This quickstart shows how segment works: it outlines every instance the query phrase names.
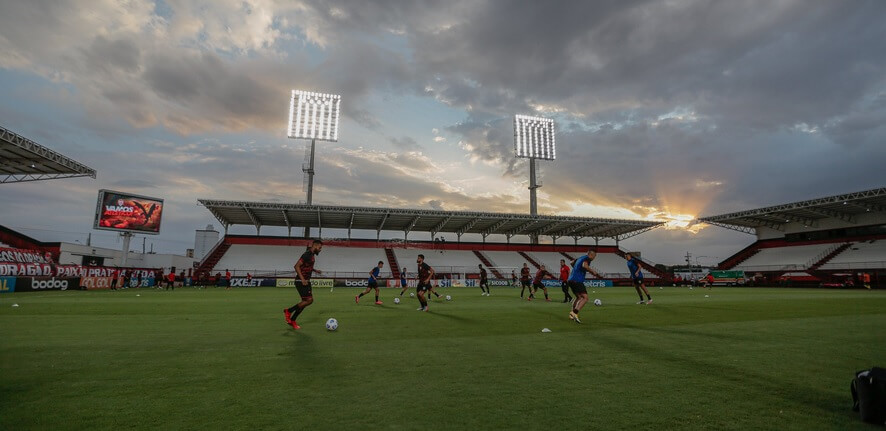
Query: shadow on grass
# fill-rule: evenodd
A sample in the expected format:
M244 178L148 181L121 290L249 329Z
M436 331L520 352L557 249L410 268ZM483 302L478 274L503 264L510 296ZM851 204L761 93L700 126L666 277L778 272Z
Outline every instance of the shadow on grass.
M652 346L648 346L633 342L624 337L608 335L604 333L595 333L595 340L614 349L645 357L657 361L680 365L684 369L710 378L714 381L718 381L730 384L737 388L744 388L748 396L752 393L758 393L762 396L775 396L787 403L800 404L805 407L836 415L845 415L847 411L847 397L838 397L810 386L802 386L792 381L756 373L720 362L706 361L689 356L681 356L665 352Z

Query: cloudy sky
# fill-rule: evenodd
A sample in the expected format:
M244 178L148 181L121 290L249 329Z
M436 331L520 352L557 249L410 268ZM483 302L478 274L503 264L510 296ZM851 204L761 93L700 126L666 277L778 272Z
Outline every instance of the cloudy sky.
M558 160L540 163L539 209L541 213L607 217L683 219L884 186L886 146L886 1L821 2L778 0L711 2L702 0L530 2L467 0L433 1L114 0L0 1L0 124L98 170L97 180L82 178L0 186L0 222L43 240L84 241L91 227L97 189L110 188L166 198L168 206L161 235L146 240L158 250L180 252L193 245L193 230L215 221L197 198L298 202L303 199L301 166L306 142L286 139L289 93L292 88L342 94L343 115L339 142L318 144L314 203L514 212L528 212L528 164L513 157L513 113L548 116L556 119ZM676 264L687 250L706 263L722 260L754 240L748 235L707 227L700 229L659 229L622 242L656 262ZM95 231L94 243L120 247L112 233Z

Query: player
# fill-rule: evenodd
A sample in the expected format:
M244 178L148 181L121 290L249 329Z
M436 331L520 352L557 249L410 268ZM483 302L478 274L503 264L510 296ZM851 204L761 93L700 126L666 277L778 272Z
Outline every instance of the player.
M569 265L566 264L564 259L560 259L560 277L561 287L564 294L564 298L563 303L567 303L572 301L572 298L569 293L568 280L570 269Z
M530 283L530 269L528 268L528 264L524 262L523 269L522 267L520 275L521 289L521 294L520 296L523 300L524 291L528 289L530 292L530 298L532 295L532 291Z
M870 273L864 272L866 273L862 273L862 282L865 288L869 290L871 289L871 277Z
M482 264L477 264L480 271L480 279L479 283L481 290L481 296L485 295L486 296L490 296L490 291L488 281L488 275L486 269L483 268ZM485 286L485 291L483 290Z
M359 295L355 296L355 303L359 303L359 299L363 296L368 293L373 289L375 290L375 305L383 305L379 298L378 278L381 269L384 265L383 261L379 261L376 267L373 268L369 273L368 285L364 292L360 293Z
M170 272L167 276L166 290L170 290L171 288L174 292L175 282L176 276L172 268Z
M401 268L401 291L399 296L401 296L402 297L405 292L408 288L407 281L407 271L405 268Z
M512 287L516 287L517 285L517 276L514 270L512 270L511 275L511 285Z
M295 282L301 301L288 309L284 309L284 315L287 324L291 325L293 329L301 329L296 320L305 308L313 303L312 291L310 281L312 273L322 274L322 271L314 268L315 260L315 256L321 252L323 244L321 240L315 239L307 250L303 253L294 266L295 271L297 278Z
M428 311L428 303L425 297L426 293L431 289L431 281L435 272L424 260L424 255L420 253L417 257L418 270L417 287L416 286L417 297L421 305L418 311Z
M626 253L625 257L627 261L627 265L631 273L631 278L635 288L641 300L637 304L652 304L652 299L645 285L641 268L637 259L633 257L630 253ZM647 295L647 301L643 302L643 297L641 290Z
M548 303L550 300L547 288L542 282L542 278L552 278L554 277L551 273L547 271L545 265L541 265L539 270L537 271L532 283L532 289L530 293L529 300L534 299L534 294L540 287L544 292L545 298Z
M231 272L227 269L226 268L225 277L225 282L226 290L227 290L231 289L231 280L232 276Z
M596 256L596 252L590 249L587 254L576 259L573 264L572 272L568 280L568 284L574 295L573 307L569 314L569 318L575 322L580 324L579 312L588 301L588 297L584 281L588 271L598 278L602 278L599 274L590 267L590 263Z
M708 287L706 288L712 289L712 288L714 281L714 276L710 273L708 273L708 275L704 277L704 286L702 287Z

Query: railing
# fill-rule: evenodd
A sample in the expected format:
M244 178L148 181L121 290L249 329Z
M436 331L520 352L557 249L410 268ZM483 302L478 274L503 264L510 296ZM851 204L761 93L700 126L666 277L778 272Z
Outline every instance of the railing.
M819 262L830 254L832 253L845 244L840 242L840 244L836 244L826 249L810 260L806 262L805 268L812 268L815 264Z
M231 269L232 277L246 277L248 273L254 278L296 278L294 270L245 269ZM477 277L479 274L475 267L455 266L434 266L435 274L441 275L452 276L457 276L458 278ZM369 271L324 271L322 275L314 274L313 278L354 278L356 279L369 277ZM600 273L603 279L621 279L630 278L630 273L626 272L608 272L606 273ZM393 279L390 272L380 274L380 279ZM215 271L209 275L214 277L216 273L220 273L223 278L225 274L223 271ZM413 272L408 275L410 279L415 278L415 273ZM510 278L509 272L506 276L501 278Z
M848 270L853 269L886 269L886 261L881 260L881 261L848 262L840 263L828 263L824 264L817 269L821 270L825 270L844 269Z

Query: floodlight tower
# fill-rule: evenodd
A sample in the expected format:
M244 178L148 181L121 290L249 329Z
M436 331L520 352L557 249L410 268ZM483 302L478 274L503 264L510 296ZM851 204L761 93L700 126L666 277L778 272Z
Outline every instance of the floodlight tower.
M514 131L515 153L517 158L528 158L530 166L530 215L537 216L537 199L536 190L542 186L536 179L536 159L549 160L556 160L554 123L553 119L523 115L515 115L514 122ZM533 236L533 242L537 242L537 236Z
M312 205L313 178L314 174L315 146L317 140L337 142L341 95L311 92L298 90L292 90L288 126L288 137L292 139L311 139L310 149L302 166L304 174L303 189L306 193L306 201L308 205ZM305 228L305 237L309 236L310 229Z

